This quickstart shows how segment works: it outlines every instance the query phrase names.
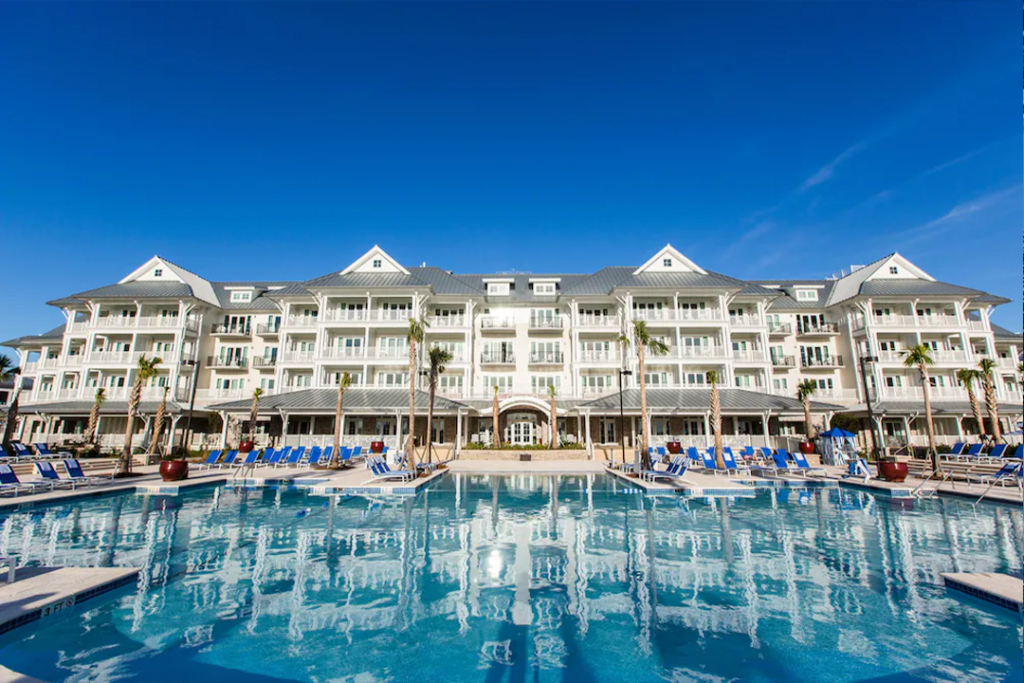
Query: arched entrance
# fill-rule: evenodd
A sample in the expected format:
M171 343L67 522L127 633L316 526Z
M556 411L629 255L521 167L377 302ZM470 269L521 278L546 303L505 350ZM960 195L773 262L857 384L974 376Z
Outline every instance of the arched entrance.
M538 424L538 417L536 413L530 412L509 412L506 419L505 442L512 446L531 446L537 444Z

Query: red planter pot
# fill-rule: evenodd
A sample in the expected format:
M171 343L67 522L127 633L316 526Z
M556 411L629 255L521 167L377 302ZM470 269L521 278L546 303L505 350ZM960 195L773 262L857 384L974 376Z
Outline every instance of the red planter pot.
M887 481L897 483L904 482L908 474L908 467L907 463L899 462L881 461L878 466L880 476Z
M383 441L375 441L370 443L370 448L371 452L376 455L383 453L385 445Z
M239 453L246 454L254 450L255 446L254 442L250 440L246 441L241 441L239 445Z
M184 480L188 479L189 463L185 460L173 460L169 461L161 461L159 471L163 481L167 482Z
M801 441L799 444L799 450L805 455L809 455L815 453L815 447L813 442L805 441Z
M678 455L681 451L681 444L678 442L668 442L666 445L668 452L673 455Z

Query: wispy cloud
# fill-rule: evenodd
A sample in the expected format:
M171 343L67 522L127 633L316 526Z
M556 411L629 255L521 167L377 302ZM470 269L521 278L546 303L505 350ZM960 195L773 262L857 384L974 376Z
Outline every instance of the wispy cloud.
M866 140L857 143L846 150L820 169L805 181L800 187L798 191L803 192L827 181L833 177L837 168L862 152L869 146L869 142Z
M997 146L1014 139L1019 136L1014 136L1010 138L1006 138L992 142L982 147L929 169L922 173L918 178L923 178L958 165L975 157Z
M1010 187L994 191L976 198L956 205L946 213L919 226L891 235L890 239L895 238L904 242L912 242L933 238L937 235L954 228L964 220L974 215L996 209L1015 208L1019 210L1023 185L1017 184Z

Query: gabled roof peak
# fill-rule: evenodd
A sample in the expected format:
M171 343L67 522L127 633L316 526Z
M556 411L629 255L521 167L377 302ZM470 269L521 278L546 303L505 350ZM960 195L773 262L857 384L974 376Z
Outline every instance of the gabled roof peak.
M645 273L661 273L672 272L679 273L694 272L702 274L707 274L704 270L669 244L665 246L643 265L634 271L632 275L639 275Z
M410 275L409 271L377 245L375 245L357 260L341 271L340 275L346 275L354 273L401 273L405 275Z

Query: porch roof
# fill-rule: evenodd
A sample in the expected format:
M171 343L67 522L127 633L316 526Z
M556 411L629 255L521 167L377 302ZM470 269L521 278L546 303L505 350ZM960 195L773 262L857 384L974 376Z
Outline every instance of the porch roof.
M25 405L19 405L19 414L53 415L58 416L70 416L89 415L93 406L93 401L67 401ZM107 401L100 407L100 416L106 416L115 415L126 416L128 412L128 401ZM159 401L142 401L138 411L140 415L153 415L158 411ZM176 414L185 412L186 408L175 402L168 400L166 409L168 414Z
M923 400L918 402L912 401L887 401L871 405L875 415L924 415L925 409ZM972 416L971 405L966 401L932 401L932 414L937 417ZM999 402L1000 416L1018 416L1024 414L1024 408L1023 404L1005 403ZM866 414L867 410L863 403L846 409L846 412L854 414L862 413ZM983 417L987 422L988 416L984 401L981 405Z
M267 396L261 399L259 405L259 412L282 411L293 413L334 414L338 390L326 388L301 390ZM353 388L346 390L344 397L344 410L345 414L356 413L408 411L409 403L409 392L407 388L384 389ZM252 404L251 398L208 406L206 410L248 414ZM435 413L454 412L468 407L463 404L438 396L435 400ZM429 393L417 389L416 396L416 410L426 412L429 402Z
M723 414L744 414L795 412L803 413L802 403L794 398L725 387L719 391ZM709 409L711 389L688 388L684 389L647 389L647 407L653 412L694 412L703 413ZM620 406L618 393L580 404L577 408L603 411L618 411ZM622 395L622 405L624 410L634 411L640 409L640 389L625 390ZM843 406L811 401L811 409L816 412L844 410Z

